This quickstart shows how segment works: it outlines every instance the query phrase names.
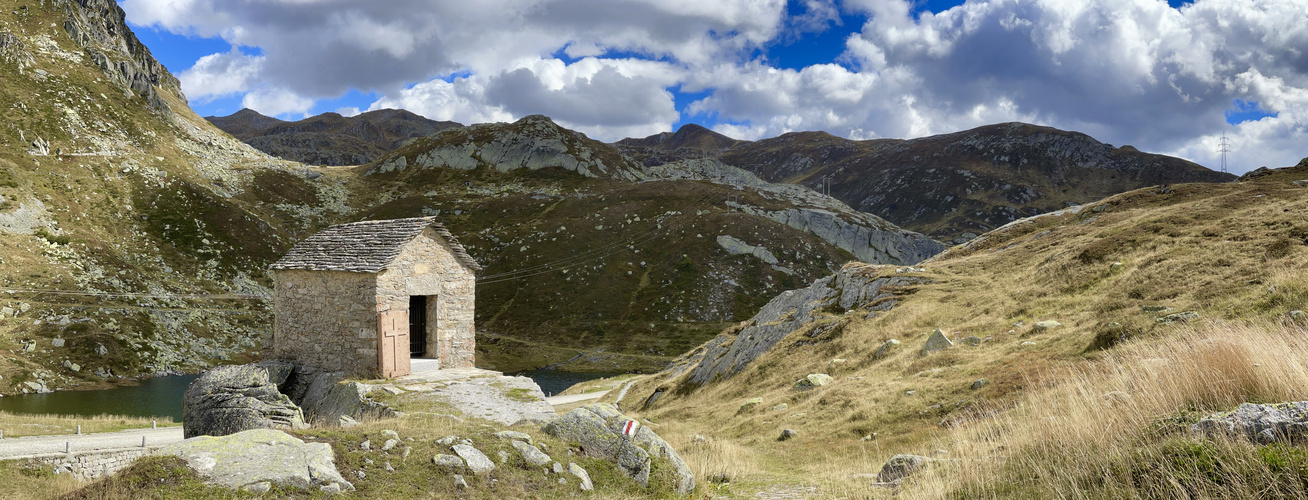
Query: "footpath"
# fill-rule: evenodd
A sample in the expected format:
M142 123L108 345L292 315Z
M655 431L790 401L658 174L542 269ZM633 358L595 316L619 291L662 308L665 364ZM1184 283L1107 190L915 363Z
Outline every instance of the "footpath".
M183 428L179 426L154 429L132 429L115 432L85 434L13 437L0 438L0 460L29 458L71 451L75 454L106 450L141 448L144 439L145 447L153 448L183 440Z

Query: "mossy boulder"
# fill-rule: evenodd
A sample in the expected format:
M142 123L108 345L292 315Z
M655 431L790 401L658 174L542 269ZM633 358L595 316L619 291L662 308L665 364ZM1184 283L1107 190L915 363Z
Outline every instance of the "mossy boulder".
M622 472L644 486L650 485L651 477L659 478L658 470L668 470L666 480L670 489L678 494L687 495L694 490L694 476L688 466L671 446L648 427L640 426L632 437L623 436L623 427L629 419L610 403L594 403L577 408L548 424L542 429L546 433L577 444L587 456L605 459L615 463Z
M165 446L157 452L162 455L175 455L182 458L208 482L232 488L242 488L267 483L305 489L332 487L352 491L355 487L341 476L334 463L334 453L330 445L325 443L307 443L280 430L266 429L253 429L221 437L200 436Z

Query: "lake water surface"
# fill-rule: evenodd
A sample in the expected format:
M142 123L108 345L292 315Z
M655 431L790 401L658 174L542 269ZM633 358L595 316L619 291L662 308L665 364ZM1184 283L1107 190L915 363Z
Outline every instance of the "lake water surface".
M198 375L151 377L137 386L127 386L110 389L87 391L61 391L45 394L28 394L0 397L0 411L30 414L53 414L91 416L105 414L147 417L170 417L176 422L182 422L182 397L187 387ZM620 373L577 373L552 370L533 370L514 374L527 376L536 381L546 395L556 394L577 383L597 378L614 376Z
M186 388L199 375L182 375L150 378L135 386L126 386L102 390L78 391L61 391L45 394L23 394L0 398L0 410L12 413L78 415L87 416L106 414L147 417L170 417L176 422L182 422L181 400Z

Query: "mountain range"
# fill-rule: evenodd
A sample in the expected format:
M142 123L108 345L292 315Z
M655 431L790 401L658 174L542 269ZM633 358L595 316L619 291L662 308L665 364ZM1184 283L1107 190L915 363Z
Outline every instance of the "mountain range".
M432 122L403 111L382 110L347 118L333 114L290 123L247 112L216 121L234 127L231 135L191 112L175 78L133 36L117 3L106 0L58 0L0 13L0 100L4 131L0 143L0 284L9 292L0 305L0 393L98 387L145 374L187 372L258 357L271 325L269 265L304 237L333 223L435 214L485 267L477 301L480 364L509 372L548 365L570 370L653 371L730 323L749 317L774 294L832 272L853 259L909 265L940 251L944 245L801 187L768 182L711 158L647 167L538 115L509 124L458 125ZM233 137L267 133L288 151L320 139L329 146L307 148L324 157L374 159L360 166L326 166L274 158Z
M1142 152L1131 146L1114 147L1081 133L1021 123L999 123L964 131L909 140L885 139L858 141L841 138L822 132L796 132L757 141L737 140L692 123L679 129L643 138L629 138L601 147L609 157L625 156L623 162L652 167L695 159L712 159L751 172L767 182L802 185L842 201L854 209L880 217L900 226L949 243L959 243L1012 221L1150 185L1186 182L1225 182L1236 178L1178 158ZM287 141L289 136L282 126L259 125L273 120L246 109L228 117L208 119L220 128L272 155L305 162L310 154L365 163L383 154L351 154L348 146L368 137L363 126L324 128L316 132L312 153L301 150L286 151L268 145L268 141ZM348 119L329 113L294 123L361 123L367 114Z
M366 112L349 117L332 112L290 122L262 115L253 110L246 108L228 116L204 118L219 128L259 150L273 156L310 165L334 166L363 164L371 161L381 154L399 147L411 139L430 135L442 129L461 126L456 122L430 120L405 110L386 109Z

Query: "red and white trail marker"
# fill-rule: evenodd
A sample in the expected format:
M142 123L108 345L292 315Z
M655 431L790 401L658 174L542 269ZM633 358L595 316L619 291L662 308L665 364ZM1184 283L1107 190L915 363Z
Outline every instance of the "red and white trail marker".
M623 435L628 438L633 437L639 429L640 425L636 420L628 419L624 424L622 428Z

